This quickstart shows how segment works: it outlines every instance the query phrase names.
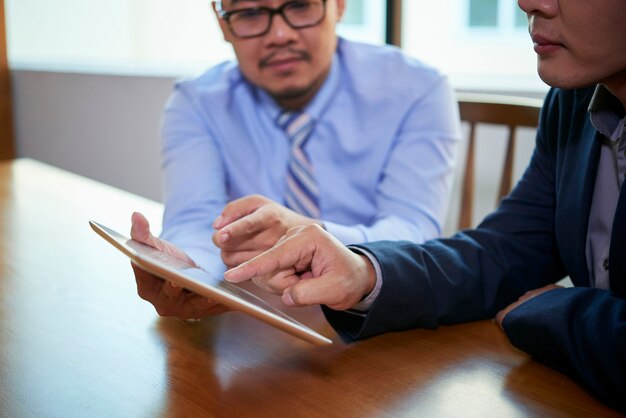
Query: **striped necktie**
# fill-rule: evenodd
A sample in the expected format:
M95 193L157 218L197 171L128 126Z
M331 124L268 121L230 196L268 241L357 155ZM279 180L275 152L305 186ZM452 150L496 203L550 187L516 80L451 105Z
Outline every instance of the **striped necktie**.
M313 168L304 150L304 145L309 137L314 125L313 119L306 113L298 111L285 111L278 117L277 122L280 127L285 130L287 136L291 144L291 151L287 171L287 184L286 203L289 208L311 218L319 219L320 213L318 202L319 196L319 192L317 184L313 175Z

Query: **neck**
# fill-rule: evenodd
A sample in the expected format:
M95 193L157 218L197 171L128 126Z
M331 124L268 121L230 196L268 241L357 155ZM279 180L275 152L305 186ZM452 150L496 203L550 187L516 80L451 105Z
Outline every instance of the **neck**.
M322 75L315 80L305 89L300 90L291 94L288 93L280 95L272 95L273 98L280 107L287 110L299 110L304 108L312 101L319 91L327 78L330 71L327 69Z
M282 109L289 110L299 110L304 108L310 103L317 93L317 89L316 91L308 93L305 95L300 95L292 97L273 97L276 102Z
M322 86L326 78L326 74L319 80L317 80L305 89L293 92L286 92L285 94L277 95L272 95L273 98L282 109L293 110L302 109L308 105L313 99Z

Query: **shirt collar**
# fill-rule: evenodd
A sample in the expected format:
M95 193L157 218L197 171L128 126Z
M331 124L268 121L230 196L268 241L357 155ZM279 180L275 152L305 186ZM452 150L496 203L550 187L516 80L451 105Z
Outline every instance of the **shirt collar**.
M624 125L626 120L625 113L622 104L615 96L611 94L607 88L599 84L596 88L588 109L593 126L604 136L612 141L619 141L623 135L625 129Z
M309 104L304 109L315 121L319 120L330 103L332 102L341 83L341 74L339 54L339 50L343 40L339 39L337 50L333 56L330 69L327 77L320 89ZM253 87L254 93L258 99L259 104L268 114L272 120L276 120L283 110L266 91L257 87Z

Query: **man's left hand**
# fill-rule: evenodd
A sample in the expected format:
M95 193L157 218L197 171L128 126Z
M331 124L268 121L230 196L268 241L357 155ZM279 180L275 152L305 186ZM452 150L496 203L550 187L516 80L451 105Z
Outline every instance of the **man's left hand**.
M504 309L498 312L495 318L495 320L502 329L502 323L506 315L511 311L524 303L529 300L543 293L555 289L562 287L554 284L551 284L540 288L528 291L521 296L517 301L511 304Z

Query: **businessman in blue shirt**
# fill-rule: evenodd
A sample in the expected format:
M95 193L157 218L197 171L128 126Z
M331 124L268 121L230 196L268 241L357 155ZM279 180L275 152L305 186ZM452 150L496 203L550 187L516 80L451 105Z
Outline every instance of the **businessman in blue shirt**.
M178 83L165 111L162 140L165 199L162 242L151 236L152 245L172 248L208 271L221 276L226 266L233 267L271 247L290 227L317 223L344 244L384 239L404 239L419 242L441 235L453 172L455 153L460 136L456 101L446 79L438 71L402 54L397 48L361 44L338 38L334 30L345 8L345 0L228 0L213 4L224 37L233 47L238 61L220 64L196 79ZM203 310L197 307L192 314L179 306L188 306L177 299L183 293L139 270L139 294L155 304L160 314L201 318ZM146 220L135 214L134 232L148 240ZM292 145L299 140L306 140L299 148Z
M225 273L226 280L237 282L253 278L258 285L279 294L288 306L322 304L327 318L340 334L351 340L386 332L494 317L514 345L578 381L602 400L626 413L626 180L626 3L622 0L518 0L526 14L542 80L554 87L548 94L541 115L535 151L522 179L503 203L474 230L463 231L450 238L432 240L422 244L386 241L357 245L350 250L317 226L294 227L269 251ZM569 275L575 287L561 288L554 283ZM366 294L372 303L365 306L360 302Z

